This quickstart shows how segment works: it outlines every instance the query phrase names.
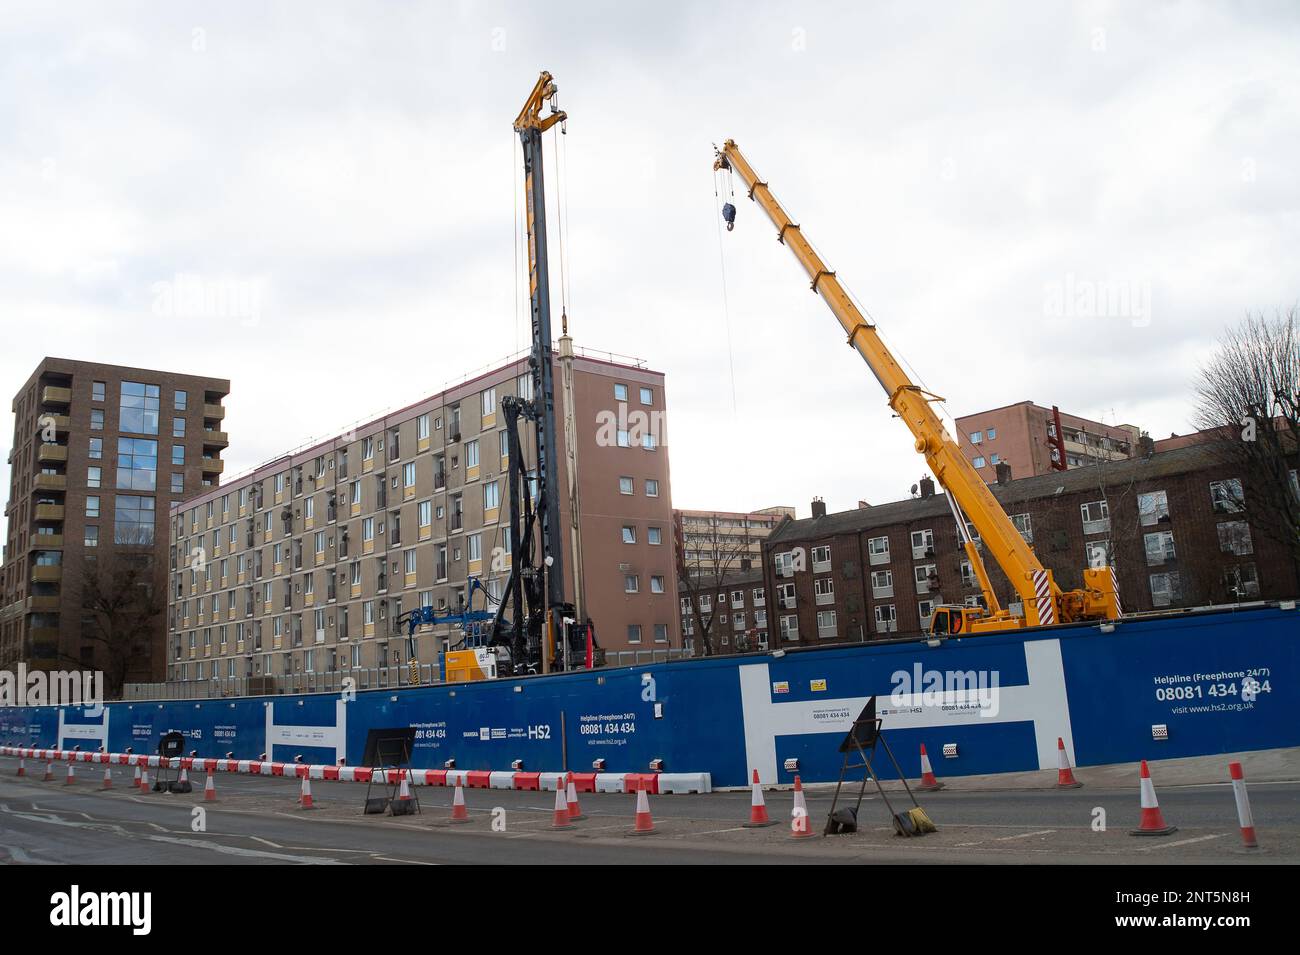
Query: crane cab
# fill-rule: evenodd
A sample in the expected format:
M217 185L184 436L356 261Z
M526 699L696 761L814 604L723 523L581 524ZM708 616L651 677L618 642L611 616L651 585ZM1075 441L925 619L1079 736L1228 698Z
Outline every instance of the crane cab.
M1024 618L1013 615L1004 610L991 615L981 607L973 607L962 605L941 605L935 609L931 619L930 637L957 637L973 634L993 632L1023 628L1026 624Z

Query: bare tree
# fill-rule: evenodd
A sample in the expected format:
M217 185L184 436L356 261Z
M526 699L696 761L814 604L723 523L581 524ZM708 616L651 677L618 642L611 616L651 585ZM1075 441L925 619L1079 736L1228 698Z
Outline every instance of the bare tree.
M680 513L674 515L675 556L680 587L685 590L695 623L695 656L709 656L717 653L723 626L718 623L720 614L724 625L727 617L716 594L726 592L729 577L743 567L741 561L749 557L753 541L746 526L742 535L721 534L718 515L710 515L707 532L687 534Z
M1296 454L1300 439L1300 318L1295 310L1270 318L1249 314L1239 325L1226 331L1213 358L1201 369L1195 387L1197 428L1214 436L1207 447L1223 463L1229 466L1243 481L1242 499L1225 504L1244 513L1254 530L1285 547L1300 580L1300 491L1295 480Z
M133 668L152 658L155 636L159 632L166 609L166 592L157 586L154 547L150 544L117 543L115 547L101 555L90 552L83 558L79 575L83 620L94 626L83 626L82 639L98 647L97 660L104 665L105 693L110 698L117 698ZM80 666L84 661L76 659L71 661Z

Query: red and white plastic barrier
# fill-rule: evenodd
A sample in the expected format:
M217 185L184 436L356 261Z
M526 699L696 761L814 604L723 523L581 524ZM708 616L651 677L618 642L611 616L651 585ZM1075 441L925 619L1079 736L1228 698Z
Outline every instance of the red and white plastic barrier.
M0 746L0 756L68 763L69 774L75 762L129 766L142 770L165 768L214 774L220 772L250 775L330 781L399 784L405 776L411 785L492 789L508 789L552 792L563 786L568 774L559 772L493 771L442 769L381 770L362 767L240 759L185 757L165 758L154 755ZM642 789L652 795L712 791L710 773L572 773L575 792L632 793Z
M1240 762L1231 762L1229 766L1231 779L1238 812L1243 843L1246 848L1258 848L1252 812L1250 806L1243 771Z

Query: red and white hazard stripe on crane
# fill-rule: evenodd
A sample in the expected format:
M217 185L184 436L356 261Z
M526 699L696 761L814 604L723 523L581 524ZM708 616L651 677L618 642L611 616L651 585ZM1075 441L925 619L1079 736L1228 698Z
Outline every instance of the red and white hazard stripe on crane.
M1034 585L1038 618L1038 625L1043 626L1055 624L1055 605L1052 597L1050 576L1047 570L1034 570L1032 574L1032 580Z

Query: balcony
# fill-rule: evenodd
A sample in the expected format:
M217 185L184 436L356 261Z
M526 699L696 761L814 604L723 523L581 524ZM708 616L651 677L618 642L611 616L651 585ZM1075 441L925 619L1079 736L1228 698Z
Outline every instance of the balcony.
M34 595L27 598L27 610L33 612L59 612L61 605L61 598L56 595Z
M38 462L43 463L66 463L68 459L68 449L66 445L51 444L40 444L37 457Z
M229 446L228 434L224 431L205 429L203 433L203 448L212 448L223 449ZM301 481L297 486L298 493L301 493Z
M67 433L70 428L70 418L66 415L56 415L43 415L37 418L37 433L43 432L48 424L53 424L56 433Z
M63 535L59 534L35 534L31 540L31 549L35 550L44 549L60 549L63 545Z
M65 475L59 474L42 474L36 475L34 482L34 488L39 491L65 491L67 487L67 479Z
M35 583L53 583L60 582L62 578L62 567L58 565L40 564L33 566L31 580Z
M42 389L41 398L42 405L63 406L68 406L71 402L71 390L65 387L51 386L46 386Z
M226 412L224 406L217 404L204 403L203 408L203 416L205 419L218 420L223 420Z
M224 470L224 461L220 459L205 455L201 459L201 469L204 474L221 474Z
M38 504L35 509L34 517L38 521L64 521L65 507L60 504Z

